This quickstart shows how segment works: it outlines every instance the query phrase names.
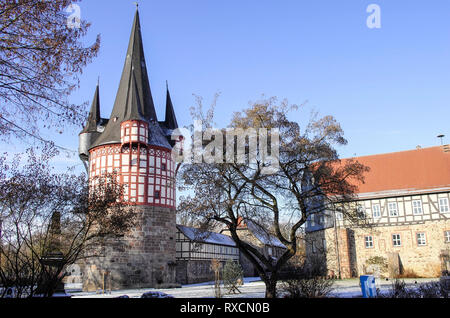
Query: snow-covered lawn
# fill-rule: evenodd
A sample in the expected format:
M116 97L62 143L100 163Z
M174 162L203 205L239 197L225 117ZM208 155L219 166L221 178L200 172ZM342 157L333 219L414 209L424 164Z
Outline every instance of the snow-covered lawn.
M215 297L214 286L214 282L208 282L199 284L185 285L181 288L167 289L154 289L150 288L142 289L136 289L113 291L109 294L98 294L94 292L71 292L70 288L75 286L66 285L68 292L72 294L74 298L113 298L126 295L132 298L140 298L143 293L150 291L159 291L170 295L176 298L211 298ZM224 298L263 298L265 294L265 286L258 276L244 279L244 285L240 287L241 294L224 295ZM359 284L359 279L337 280L333 286L333 290L330 296L343 298L362 297L361 290ZM376 280L376 286L383 292L388 292L392 285L392 280ZM408 285L412 285L439 280L437 279L403 279ZM224 287L220 288L224 292Z
M214 282L207 282L205 283L187 285L183 285L182 288L162 289L155 289L151 288L141 289L136 289L113 291L109 294L98 294L94 292L71 292L67 291L72 294L73 298L114 298L123 295L127 295L131 298L140 298L143 293L150 291L159 291L171 295L176 298L215 298ZM265 286L259 277L248 277L244 279L244 285L240 287L241 294L224 295L224 298L263 298L265 294ZM221 285L221 291L225 293L225 289ZM66 288L75 287L73 286L67 286Z

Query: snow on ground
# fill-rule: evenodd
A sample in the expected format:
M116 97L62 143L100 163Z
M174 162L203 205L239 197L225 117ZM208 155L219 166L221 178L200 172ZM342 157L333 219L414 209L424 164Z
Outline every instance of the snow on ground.
M207 282L198 284L184 285L180 288L168 289L155 289L151 288L141 289L134 289L114 291L106 294L91 292L70 291L77 286L73 285L66 285L66 290L76 298L115 298L123 295L127 295L131 298L140 298L143 293L150 291L159 291L171 295L176 298L215 298L214 282ZM224 295L224 298L263 298L265 294L265 284L261 281L259 277L248 277L244 279L244 285L239 288L242 293L238 294ZM359 283L359 279L336 280L330 297L349 298L358 297L362 297L361 289ZM382 293L389 291L392 285L393 280L376 280L376 285ZM436 281L439 279L403 279L409 285L413 285L432 281ZM221 286L222 293L226 290Z

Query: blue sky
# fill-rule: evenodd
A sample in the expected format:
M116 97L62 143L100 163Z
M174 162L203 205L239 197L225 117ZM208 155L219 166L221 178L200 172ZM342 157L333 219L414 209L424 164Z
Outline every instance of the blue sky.
M165 81L168 80L174 105L180 125L190 125L189 107L195 104L193 93L204 97L206 103L211 101L214 93L221 91L216 110L217 126L227 126L233 112L247 107L249 102L261 99L261 94L287 99L292 103L300 104L308 100L307 108L291 115L291 119L304 123L313 109L324 115L333 115L341 124L349 142L347 146L338 148L342 157L383 153L439 145L438 134L446 134L445 143L450 142L450 71L450 0L423 1L409 0L384 1L340 0L280 0L180 0L140 1L140 12L146 59L154 101L159 118L163 120L165 101ZM118 87L135 10L132 0L109 1L105 0L85 0L80 3L82 18L93 23L85 43L92 43L98 33L102 38L100 54L85 70L81 78L81 88L71 97L74 102L91 101L98 76L100 77L101 111L103 117L109 117ZM369 29L366 24L368 4L378 4L381 10L381 29ZM78 131L70 129L56 139L59 145L77 150ZM68 162L78 163L76 156Z

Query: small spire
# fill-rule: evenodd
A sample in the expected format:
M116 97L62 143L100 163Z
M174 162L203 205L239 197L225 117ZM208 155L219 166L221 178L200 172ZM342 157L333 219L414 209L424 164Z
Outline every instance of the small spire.
M174 129L178 128L178 125L176 117L171 98L168 86L168 81L166 81L167 94L166 101L166 111L164 125L169 129Z
M99 87L99 83L98 81L97 86L94 95L86 125L83 130L82 133L91 132L96 132L97 130L97 125L100 121L101 117L100 116L100 104Z

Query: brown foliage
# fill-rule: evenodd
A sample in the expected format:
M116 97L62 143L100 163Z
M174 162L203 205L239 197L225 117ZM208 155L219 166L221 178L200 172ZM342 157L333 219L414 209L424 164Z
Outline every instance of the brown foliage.
M39 124L42 123L44 128L50 128L60 131L67 124L82 124L86 117L85 105L75 105L68 102L67 97L79 86L79 76L84 68L97 55L100 44L99 35L93 45L86 48L80 40L87 33L90 24L82 20L79 28L68 28L67 23L68 14L63 10L68 6L81 0L19 0L2 0L0 4L0 135L26 137L38 133ZM27 126L22 126L25 121Z
M115 182L116 176L106 176L99 179L95 188L89 189L88 183L84 175L75 175L53 172L48 163L55 153L52 149L44 148L40 157L31 149L25 158L27 163L20 162L21 156L15 156L12 164L8 164L6 158L0 158L0 221L1 226L0 247L0 284L4 287L14 287L17 291L17 297L32 297L38 285L42 293L50 297L57 284L63 278L64 268L85 257L95 256L96 248L105 237L122 235L134 226L135 212L132 207L119 203L122 196L122 187ZM48 259L58 254L59 262L48 265Z
M253 104L247 109L234 115L229 127L242 129L253 128L280 129L280 145L278 163L280 169L272 174L266 174L262 172L267 163L260 159L254 164L237 162L192 164L184 165L179 174L182 184L181 189L187 189L194 193L194 197L182 198L179 210L208 224L219 223L227 227L240 250L254 265L266 285L266 297L275 297L277 276L281 268L297 251L298 231L310 216L323 214L329 206L338 203L342 206L350 205L356 190L355 181L363 181L363 173L368 169L357 162L350 161L337 166L338 155L333 146L346 144L341 127L330 115L318 119L313 117L307 127L301 130L299 124L288 119L289 112L298 109L284 101L279 104L276 98L271 98ZM239 237L237 230L240 217L252 221L269 234L274 236L287 247L283 256L276 259L265 255L252 245ZM356 218L356 211L350 207L343 211L348 218ZM282 228L280 224L285 220L289 220L289 228ZM195 118L211 118L210 113L207 117L199 113ZM247 141L245 151L248 156L250 146ZM203 123L207 127L211 127L211 123ZM198 112L202 112L202 108L198 107Z

